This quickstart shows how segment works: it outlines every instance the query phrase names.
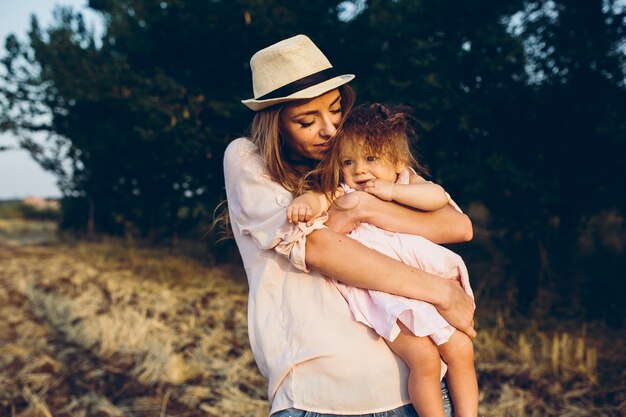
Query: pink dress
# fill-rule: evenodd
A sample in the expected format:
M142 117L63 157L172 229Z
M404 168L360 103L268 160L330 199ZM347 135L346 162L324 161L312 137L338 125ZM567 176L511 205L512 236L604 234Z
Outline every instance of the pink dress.
M356 320L370 327L387 340L392 341L397 337L400 331L397 321L402 322L415 336L429 336L438 345L447 342L455 329L443 318L432 304L425 302L373 290L368 290L350 286L334 280L336 286L347 301ZM363 223L347 235L368 247L411 266L446 279L458 279L468 295L473 296L466 267L461 257L453 252L420 236L386 231L370 224ZM409 173L405 171L399 175L397 183L408 183ZM346 192L355 191L344 185Z

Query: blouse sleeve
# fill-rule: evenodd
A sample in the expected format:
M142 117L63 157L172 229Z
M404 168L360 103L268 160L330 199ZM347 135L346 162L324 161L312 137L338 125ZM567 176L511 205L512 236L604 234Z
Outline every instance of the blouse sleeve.
M226 191L231 221L236 223L235 233L242 235L249 235L259 248L265 250L273 249L278 253L288 258L296 268L308 272L305 261L305 250L306 236L316 229L325 228L324 224L329 216L325 215L318 217L311 226L307 227L305 223L294 225L287 221L286 210L292 199L291 193L270 178L266 171L264 162L258 154L256 146L247 139L241 138L232 142L226 149L224 159L224 167Z

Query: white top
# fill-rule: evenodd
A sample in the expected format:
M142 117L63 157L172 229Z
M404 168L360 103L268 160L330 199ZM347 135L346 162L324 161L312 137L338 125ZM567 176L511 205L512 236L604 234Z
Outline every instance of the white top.
M312 227L290 225L286 220L286 209L293 198L289 192L270 178L255 145L245 138L235 139L227 148L224 157L225 182L231 225L245 267L249 285L248 323L251 348L260 371L269 382L268 393L271 404L271 413L290 407L321 413L348 414L364 414L394 409L410 402L407 392L407 369L403 362L393 354L383 340L372 330L354 320L346 302L331 281L315 271L307 272L305 261L305 236L314 230L324 227L325 218L318 219Z

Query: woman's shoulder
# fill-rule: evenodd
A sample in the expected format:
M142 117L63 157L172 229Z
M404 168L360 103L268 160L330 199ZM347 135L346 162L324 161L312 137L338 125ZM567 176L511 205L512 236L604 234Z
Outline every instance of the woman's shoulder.
M255 161L257 163L261 161L261 159L258 146L245 137L241 137L234 140L227 145L224 154L224 164L243 164Z
M240 137L230 142L227 146L225 152L225 156L229 156L232 154L240 156L252 154L258 155L258 146L254 144L251 140L245 137Z
M241 137L229 143L224 153L224 172L227 177L240 177L240 175L251 175L253 176L264 175L266 171L265 163L260 155L258 146L247 138Z

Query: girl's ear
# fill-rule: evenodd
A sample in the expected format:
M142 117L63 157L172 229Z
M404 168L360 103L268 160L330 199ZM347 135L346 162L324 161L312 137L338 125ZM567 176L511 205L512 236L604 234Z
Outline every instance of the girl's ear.
M401 163L402 162L397 162L396 165L396 174L400 174L404 169L405 168L405 164Z

